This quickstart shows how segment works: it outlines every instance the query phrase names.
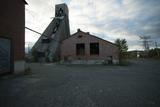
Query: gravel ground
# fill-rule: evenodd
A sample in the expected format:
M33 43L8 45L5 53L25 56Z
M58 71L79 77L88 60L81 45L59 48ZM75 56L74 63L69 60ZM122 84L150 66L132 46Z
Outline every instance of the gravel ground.
M68 65L46 64L30 64L31 69L33 74L28 75L10 76L0 77L0 107L160 107L160 61L156 60L146 59L142 59L140 60L135 60L130 62L132 63L128 66L115 66L93 65Z

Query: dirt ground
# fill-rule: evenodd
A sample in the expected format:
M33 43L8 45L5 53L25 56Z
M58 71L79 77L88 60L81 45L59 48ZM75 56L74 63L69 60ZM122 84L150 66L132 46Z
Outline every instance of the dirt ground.
M160 61L151 59L141 59L137 60L132 60L129 66L118 66L96 65L70 65L48 64L43 64L33 63L29 65L31 68L31 74L27 75L10 76L6 76L0 77L0 107L160 107Z

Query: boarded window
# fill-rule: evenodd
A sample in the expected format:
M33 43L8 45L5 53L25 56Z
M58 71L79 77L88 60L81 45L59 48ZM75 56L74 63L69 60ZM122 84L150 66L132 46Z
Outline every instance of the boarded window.
M78 35L78 38L82 38L83 35Z
M99 43L90 43L90 55L99 55Z
M79 55L84 55L85 53L85 44L83 43L79 43L81 44L76 44L76 54Z
M45 57L45 53L43 52L37 52L38 57Z

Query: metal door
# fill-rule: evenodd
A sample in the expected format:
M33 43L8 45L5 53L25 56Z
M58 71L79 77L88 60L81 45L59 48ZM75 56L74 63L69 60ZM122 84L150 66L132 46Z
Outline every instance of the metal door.
M11 43L10 39L4 38L0 38L0 74L6 73L11 71Z

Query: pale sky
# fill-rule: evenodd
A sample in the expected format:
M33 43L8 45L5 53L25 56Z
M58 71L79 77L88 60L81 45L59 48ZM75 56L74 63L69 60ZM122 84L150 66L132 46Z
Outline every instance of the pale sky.
M125 38L127 41L129 46L129 50L138 49L142 49L142 43L139 37L140 36L149 36L151 37L150 44L153 48L155 42L157 42L160 48L160 0L25 0L29 3L26 6L26 26L39 32L42 33L49 24L53 18L55 14L55 6L56 4L65 3L68 5L69 11L69 18L70 28L71 34L75 33L79 27L82 31L89 32L94 35L109 41L113 42L118 38ZM40 35L39 35L28 30L26 30L26 36L25 41L28 42L36 42Z

